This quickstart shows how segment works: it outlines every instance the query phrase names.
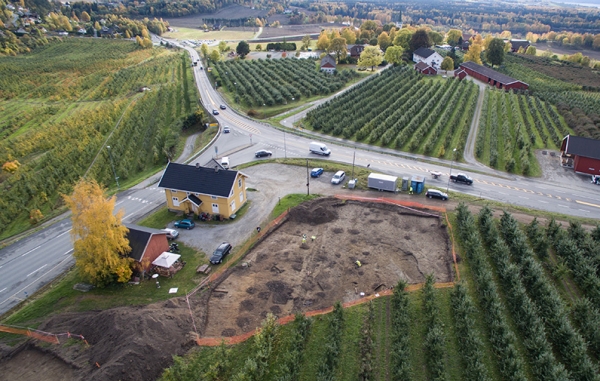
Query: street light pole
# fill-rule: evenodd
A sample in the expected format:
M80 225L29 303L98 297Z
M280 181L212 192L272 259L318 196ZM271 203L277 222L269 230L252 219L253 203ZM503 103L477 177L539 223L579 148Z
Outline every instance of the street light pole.
M283 131L284 143L284 158L287 159L286 141L286 136L285 131Z
M310 194L309 189L309 175L308 158L306 161L307 180L307 195L309 195Z
M118 177L116 173L114 165L110 146L106 146L107 149L109 153L109 157L110 159L111 165L115 179L118 190L120 190L119 182L118 181Z
M454 159L456 150L456 148L453 149L451 165L450 170L450 174L448 180L446 192L447 194L449 187L449 185L451 177L453 164Z

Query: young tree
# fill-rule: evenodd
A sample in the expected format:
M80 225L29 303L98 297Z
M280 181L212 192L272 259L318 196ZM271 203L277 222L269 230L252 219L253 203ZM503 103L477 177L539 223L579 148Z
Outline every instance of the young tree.
M221 56L218 50L213 50L209 55L209 59L213 62L218 62L221 60Z
M462 37L462 31L457 29L450 29L447 34L446 39L447 43L452 46L454 47L458 45L460 40Z
M404 50L401 46L389 46L386 51L384 57L385 60L390 63L394 64L396 66L402 63L402 61Z
M397 33L393 43L396 46L401 46L406 52L409 48L409 42L410 42L414 32L412 31L407 28L403 28Z
M302 39L302 45L301 49L304 50L308 49L310 47L311 41L311 36L309 35L305 35Z
M89 14L85 11L84 10L81 14L81 21L86 22L90 22L91 20L91 18Z
M82 179L77 183L71 196L63 196L65 201L72 213L72 226L71 235L74 242L74 254L76 266L83 279L91 284L102 287L115 282L123 283L129 281L132 273L131 267L132 259L126 256L131 249L126 238L128 230L121 222L124 214L122 210L113 215L116 197L107 199L103 188L94 180Z
M320 35L317 42L317 49L327 51L328 47L329 49L330 42L329 38L325 32L323 30Z
M482 45L480 44L471 44L468 51L464 56L464 62L471 61L481 65L482 63L481 59Z
M365 68L370 66L373 72L375 66L379 65L383 60L383 56L379 46L367 46L363 51L360 56L357 65L359 67L365 67Z
M378 44L383 51L386 51L389 45L390 46L391 45L391 41L389 36L388 33L384 32L383 32L377 37Z
M505 44L503 40L499 38L495 38L490 41L487 49L485 52L486 59L492 66L497 65L495 66L501 65L504 59L505 55L504 46Z
M430 40L433 45L439 45L443 42L444 38L445 37L441 34L435 31L429 31L428 33Z
M525 54L530 55L531 55L535 56L537 52L536 47L532 46L529 46L527 49Z
M341 58L345 58L347 54L347 46L346 41L345 39L341 37L337 37L331 41L330 45L328 49L330 51L334 53L335 53L336 58L336 62L339 62Z
M348 28L343 28L341 32L341 37L345 38L348 44L355 44L357 38L356 33Z
M207 44L205 43L204 42L201 46L201 53L202 55L205 59L208 58L208 49L209 49Z
M426 30L422 28L416 31L412 36L409 43L409 50L411 53L422 47L429 48L432 44L428 34Z
M221 54L222 54L228 50L228 47L226 42L224 41L220 41L218 45L218 49L220 53Z
M236 48L236 53L239 55L243 58L250 52L250 48L249 44L245 41L240 41Z
M441 64L441 69L444 70L453 70L454 68L454 62L451 57L447 56L443 59L443 60Z

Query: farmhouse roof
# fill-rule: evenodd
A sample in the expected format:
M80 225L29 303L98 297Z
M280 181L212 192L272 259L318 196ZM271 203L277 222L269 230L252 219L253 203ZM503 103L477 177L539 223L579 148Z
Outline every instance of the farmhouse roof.
M518 82L522 83L527 84L523 82L498 72L492 69L475 63L476 62L468 61L467 62L463 62L460 66L471 70L485 76L502 84L506 85Z
M158 187L179 190L194 193L224 197L228 198L239 173L247 177L246 175L238 171L208 168L200 166L194 166L170 162L165 170L159 183Z
M166 232L161 230L144 227L132 224L124 224L129 230L127 237L131 250L129 256L137 261L141 261L152 236L161 234L166 236Z
M512 39L514 40L510 40L512 50L517 50L522 47L525 49L528 47L529 47L530 43L528 40L522 40Z
M419 63L415 64L415 68L421 71L431 66L426 63L427 62L421 61Z
M562 148L566 154L576 155L589 158L598 159L600 160L600 140L593 139L584 137L567 135L563 140Z
M419 48L412 54L425 58L427 58L436 52L434 50L422 47L420 48Z

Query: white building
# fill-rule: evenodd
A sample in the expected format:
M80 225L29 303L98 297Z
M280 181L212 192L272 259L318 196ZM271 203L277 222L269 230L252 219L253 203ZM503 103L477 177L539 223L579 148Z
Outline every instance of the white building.
M434 68L439 70L441 66L441 62L443 61L443 57L438 53L431 49L421 47L414 52L413 53L413 60L415 63L424 62L428 65Z

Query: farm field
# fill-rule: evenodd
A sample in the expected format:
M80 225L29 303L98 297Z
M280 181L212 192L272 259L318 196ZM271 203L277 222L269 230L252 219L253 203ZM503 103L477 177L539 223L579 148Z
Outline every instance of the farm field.
M109 161L109 152L104 147L109 145L117 174L123 183L140 172L157 168L166 162L169 155L173 156L182 125L180 120L196 113L197 94L187 56L162 49L150 50L139 49L130 41L95 39L69 39L64 42L43 47L28 55L0 58L0 149L0 163L18 162L15 173L3 171L0 175L0 237L7 237L30 226L30 211L40 210L43 215L50 215L62 207L61 193L69 193L72 184L86 173L105 185L113 185L114 178Z
M340 89L350 80L359 76L355 71L343 70L333 76L319 71L317 67L317 61L312 59L280 59L276 60L266 59L216 62L211 73L215 80L223 85L232 96L235 102L247 107L256 107L281 105L318 95L328 95Z
M565 229L552 221L543 227L536 220L522 227L508 212L495 219L490 208L484 207L476 216L464 205L460 205L455 216L457 237L461 243L460 256L461 281L449 288L434 288L434 277L427 276L421 290L409 289L401 280L395 287L392 296L382 296L364 304L344 309L336 305L331 313L310 318L299 315L288 325L278 326L267 310L260 334L236 346L204 347L179 359L163 375L161 380L168 381L212 371L218 378L231 379L249 371L249 364L257 364L255 370L261 380L277 380L287 374L298 380L313 380L325 375L342 380L366 377L375 380L402 379L491 380L576 379L597 380L600 339L596 327L600 321L598 275L600 261L594 248L600 240L600 227L589 233L575 222ZM260 282L272 281L285 274L271 271L270 275L260 276ZM242 301L237 315L242 316L249 303ZM230 296L220 293L217 303ZM566 266L571 272L557 270ZM228 365L214 368L215 363Z
M241 40L249 40L257 33L258 29L254 30L253 28L245 28L245 31L235 29L225 28L219 31L210 31L206 32L199 27L197 28L175 27L173 32L165 32L162 37L183 40L216 40L216 44L220 41Z
M541 101L537 96L519 95L501 90L493 90L487 89L481 113L475 151L477 159L491 167L509 172L540 176L541 172L535 154L535 149L547 148L556 149L560 147L563 137L572 132L552 105Z
M464 147L474 111L478 93L477 86L469 81L459 81L452 78L425 78L408 67L402 66L386 70L308 113L305 120L308 127L320 132L375 145L450 159L460 159L460 153L464 151ZM452 158L453 148L456 148L456 156ZM357 99L364 100L357 103Z

